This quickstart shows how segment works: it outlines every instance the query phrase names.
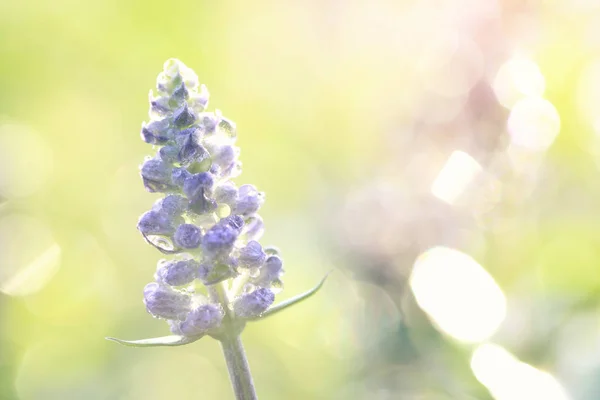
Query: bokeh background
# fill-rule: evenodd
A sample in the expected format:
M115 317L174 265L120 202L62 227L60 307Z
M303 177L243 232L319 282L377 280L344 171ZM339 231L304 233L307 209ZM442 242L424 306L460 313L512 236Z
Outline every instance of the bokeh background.
M211 93L210 109L218 108L237 123L244 171L237 183L254 183L268 195L261 212L267 228L263 243L276 245L283 250L286 274L281 300L312 287L330 268L335 270L319 295L281 315L247 327L243 336L260 399L553 400L591 400L600 398L600 116L600 2L592 0L231 1L71 1L0 0L0 399L228 399L233 397L218 344L207 339L179 348L131 349L104 340L105 335L131 339L167 335L167 325L148 316L141 301L142 288L151 278L160 255L143 241L135 228L138 216L150 207L156 197L144 191L137 167L151 150L139 137L140 124L147 119L147 93L166 59L175 56L194 69Z

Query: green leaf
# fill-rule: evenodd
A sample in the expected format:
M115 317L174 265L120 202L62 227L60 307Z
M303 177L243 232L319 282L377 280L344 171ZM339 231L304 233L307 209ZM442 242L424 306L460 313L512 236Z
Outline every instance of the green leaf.
M259 316L249 319L250 321L257 320L261 320L267 317L271 316L299 303L304 300L314 295L322 287L329 275L332 271L328 272L316 286L306 292L291 298L280 303L270 308Z
M111 337L106 337L107 340L113 341L122 345L132 347L149 347L172 346L179 346L188 344L199 340L203 336L188 337L176 335L169 336L129 341Z

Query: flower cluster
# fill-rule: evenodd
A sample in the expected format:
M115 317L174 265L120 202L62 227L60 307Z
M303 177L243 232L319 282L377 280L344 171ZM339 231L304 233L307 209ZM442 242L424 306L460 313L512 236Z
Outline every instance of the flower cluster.
M243 185L238 188L231 180L241 174L240 149L234 145L236 138L235 124L221 115L220 111L206 112L209 95L205 86L199 84L196 74L177 59L167 61L157 79L157 96L150 92L150 122L142 125L141 139L157 148L156 156L146 159L141 167L141 175L145 188L150 192L158 192L166 194L140 217L137 228L148 242L165 254L175 254L173 259L159 261L154 281L144 288L144 302L149 313L158 318L167 319L173 333L190 337L218 332L225 314L238 319L254 318L264 313L273 302L276 292L282 289L283 264L276 248L262 248L258 241L264 230L262 219L257 213L264 201L264 195L252 185ZM205 288L224 281L230 301L225 305L210 299Z

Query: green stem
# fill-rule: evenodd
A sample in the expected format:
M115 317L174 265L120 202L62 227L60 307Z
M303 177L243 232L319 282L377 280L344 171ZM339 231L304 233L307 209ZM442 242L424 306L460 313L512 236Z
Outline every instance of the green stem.
M228 308L229 300L227 295L227 291L223 283L207 287L212 301L221 303L225 311L225 315L223 321L223 325L226 331L217 339L220 341L229 373L230 380L232 385L236 400L258 400L255 389L249 366L241 340L240 335L242 329L232 316Z
M227 365L232 386L237 400L258 400L255 390L246 355L239 335L233 337L220 340Z

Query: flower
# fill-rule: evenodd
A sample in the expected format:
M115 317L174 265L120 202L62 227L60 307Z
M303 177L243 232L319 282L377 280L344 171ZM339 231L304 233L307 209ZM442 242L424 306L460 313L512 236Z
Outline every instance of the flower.
M159 262L159 267L155 275L155 277L158 282L162 282L170 286L180 286L189 284L197 278L198 269L200 266L196 260L192 259L185 259L183 260L172 260L165 262Z
M179 325L179 329L184 336L193 336L202 334L211 330L219 326L224 316L223 310L217 305L213 304L206 304L198 307L189 313L184 321Z
M278 256L264 250L258 241L264 230L263 219L257 214L264 201L264 194L253 185L247 184L238 187L230 180L241 174L240 149L234 145L237 135L235 123L222 115L220 111L206 112L209 95L205 86L200 84L195 73L178 60L170 59L164 65L164 69L157 78L157 93L150 92L150 121L142 125L141 139L155 147L156 154L146 159L140 169L143 185L150 192L164 193L164 197L156 201L150 210L140 217L137 227L147 241L164 253L178 254L175 259L160 261L154 277L155 281L145 286L144 301L149 314L167 320L173 334L191 337L217 333L227 313L235 320L253 318L265 312L275 300L275 288L281 288L282 262ZM226 288L239 288L238 292L229 289L227 296L232 299L232 304L222 304L220 300L203 296L197 289L203 285L210 287L224 281Z
M191 295L178 291L156 282L151 282L144 289L144 302L149 313L157 317L175 320L184 318L191 309Z
M259 288L251 292L241 295L235 301L233 305L233 309L236 316L243 318L249 318L258 316L268 309L268 308L274 301L275 296L272 290L265 288Z

